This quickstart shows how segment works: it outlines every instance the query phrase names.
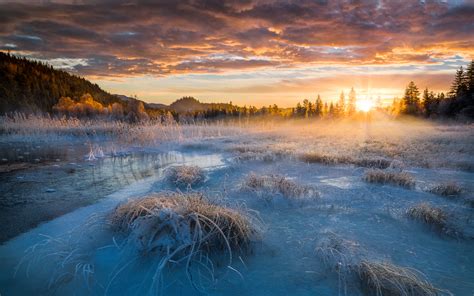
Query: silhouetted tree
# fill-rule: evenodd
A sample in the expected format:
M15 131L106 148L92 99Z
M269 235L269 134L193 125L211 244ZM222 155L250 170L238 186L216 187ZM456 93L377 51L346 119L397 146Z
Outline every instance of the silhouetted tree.
M329 107L329 111L328 114L330 117L334 117L335 113L335 108L333 102L331 102Z
M416 115L420 113L420 99L419 97L420 93L417 87L413 81L411 81L408 85L405 91L405 94L403 98L403 102L404 104L403 109L403 113L406 114L412 115Z
M454 98L462 96L465 94L468 88L466 79L465 78L463 67L461 66L456 72L455 77L450 89L449 94L450 97Z
M430 117L436 114L438 107L438 103L433 92L429 92L428 88L424 88L426 89L423 92L423 97L422 104L424 113L426 117Z
M337 108L336 110L337 116L341 116L341 117L345 115L345 96L343 90L340 95L339 100L337 104Z
M353 87L352 86L350 93L349 91L348 100L348 105L347 112L349 116L350 116L356 113L356 93Z
M319 117L323 116L324 111L323 108L323 103L321 98L319 94L318 95L315 104L315 115Z

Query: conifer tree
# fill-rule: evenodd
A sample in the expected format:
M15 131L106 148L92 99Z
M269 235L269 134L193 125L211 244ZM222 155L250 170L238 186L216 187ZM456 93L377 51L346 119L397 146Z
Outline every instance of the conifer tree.
M423 102L422 100L423 112L427 118L431 116L436 112L437 108L437 104L435 96L433 92L429 92L428 88L425 88L424 92L423 90Z
M458 97L463 95L466 91L467 90L467 86L465 78L464 71L463 67L461 66L456 72L455 77L450 89L449 96L452 98Z
M350 93L349 91L348 100L348 105L347 112L349 116L350 116L356 113L356 93L353 87L352 86Z
M465 76L466 83L467 89L471 96L471 99L474 99L474 97L472 97L474 94L474 61L473 59L469 65L468 65Z
M404 106L403 111L404 114L416 115L419 114L420 108L420 99L419 97L420 93L417 87L413 81L411 81L408 85L405 91L405 94L403 98L403 102Z
M321 117L322 116L324 112L323 108L323 103L319 94L318 95L315 104L315 115L319 117Z
M328 115L332 117L335 115L335 108L333 102L331 102L329 108L329 110Z
M337 104L337 115L343 117L345 114L345 96L343 90L340 95L339 100Z

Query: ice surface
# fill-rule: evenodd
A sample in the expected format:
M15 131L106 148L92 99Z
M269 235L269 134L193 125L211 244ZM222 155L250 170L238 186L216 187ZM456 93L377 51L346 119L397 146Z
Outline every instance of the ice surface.
M241 141L234 143L218 139L202 144L187 144L178 152L157 156L162 165L150 176L131 178L129 184L96 203L76 210L39 226L10 240L0 247L0 293L7 295L55 294L60 295L139 295L150 294L151 278L160 258L141 256L134 250L123 246L121 238L115 235L105 226L106 216L119 202L155 191L176 189L162 178L162 171L169 165L198 165L206 170L207 178L205 183L197 189L206 193L214 202L231 207L245 207L256 212L265 224L262 240L256 243L251 254L236 254L230 267L217 253L213 259L216 277L212 282L202 279L202 285L208 295L340 295L344 293L339 284L337 275L321 262L315 250L319 243L331 232L359 244L367 251L368 259L389 261L400 266L415 268L424 273L434 286L449 290L456 295L471 295L474 291L474 259L472 209L461 200L451 200L425 192L424 188L446 178L455 180L470 193L473 189L473 173L447 169L407 168L417 181L416 188L406 189L388 185L366 184L362 179L365 169L347 165L330 166L318 164L306 164L289 157L271 159L257 158L246 161L233 162L235 155L226 145L242 145ZM250 192L240 190L244 177L250 173L281 175L317 189L321 197L302 204L286 203L280 200L270 203L264 202ZM405 213L408 208L420 202L427 202L445 209L468 238L458 240L441 236L423 225L408 219ZM162 275L163 283L159 292L163 295L201 295L191 284L181 264L171 264ZM60 240L37 250L36 254L49 256L36 261L28 257L13 275L27 248L46 240ZM347 295L364 295L356 281L348 285ZM79 275L73 280L58 276L57 270L64 271L70 268ZM58 290L47 289L52 277L65 282L60 285L51 285ZM154 162L147 158L140 165ZM32 262L28 272L28 262Z

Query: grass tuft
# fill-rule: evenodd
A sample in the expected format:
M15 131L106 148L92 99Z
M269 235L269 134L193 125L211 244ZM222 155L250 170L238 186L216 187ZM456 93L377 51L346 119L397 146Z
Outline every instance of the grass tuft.
M194 186L199 185L204 182L205 178L205 174L203 169L197 166L175 166L168 169L167 174L167 179L172 183L179 187L190 187Z
M224 248L246 250L257 232L252 219L243 212L212 204L202 194L196 193L183 194L179 193L162 193L139 199L133 200L118 206L112 214L111 221L115 230L134 234L141 249L146 252L161 251L169 248L174 249L195 247L209 251Z
M412 207L407 211L407 215L412 219L417 220L426 224L434 226L441 229L446 227L447 221L447 215L442 209L434 207L426 203L422 203Z
M390 167L392 163L393 162L389 160L384 158L362 158L355 160L355 165L360 167L373 168L381 169L385 169Z
M462 189L457 183L453 182L445 182L434 186L428 190L431 193L443 196L452 197L458 196L462 193Z
M232 209L210 203L201 193L161 193L140 199L132 200L120 205L115 209L110 218L112 229L125 235L127 245L137 249L141 255L157 259L156 265L150 289L158 291L163 287L163 271L171 265L179 265L183 266L190 282L196 290L205 293L204 282L215 283L215 264L221 264L221 259L228 259L227 265L227 269L239 273L232 267L233 257L233 252L243 252L251 250L251 243L258 238L258 222L242 210ZM215 263L211 258L217 258ZM216 256L223 254L228 256Z
M426 203L421 203L410 208L407 212L407 216L412 219L423 223L431 227L432 229L440 234L450 237L458 239L465 239L465 234L458 227L449 221L449 216L444 210L440 208L434 207Z
M406 172L401 172L389 171L377 169L371 169L366 172L363 178L363 180L369 183L389 184L407 188L413 188L415 185L415 180L413 176Z
M358 261L361 251L361 247L357 242L345 239L329 231L328 235L321 240L316 249L316 253L324 265L327 267L333 272L337 273L338 279L339 294L347 294L349 284L354 279L354 275L357 271Z
M300 160L305 162L308 163L317 163L325 165L350 164L354 163L353 159L347 156L333 155L327 154L323 154L316 152L306 152L308 153L301 154L299 157Z
M325 165L339 165L337 164L349 165L351 164L356 166L370 168L385 169L391 166L392 161L381 157L376 157L368 158L370 157L354 158L349 156L329 154L324 154L316 152L308 152L300 155L299 158L302 161L308 163L317 163Z
M319 193L314 188L310 186L300 184L283 176L277 175L259 175L252 172L246 177L242 186L243 189L261 193L265 195L267 199L272 199L274 194L279 194L288 199L296 199L294 200L318 197Z
M420 296L432 296L444 294L450 294L446 291L440 290L427 281L426 277L420 272L411 268L402 267L386 262L373 262L365 260L362 260L359 265L359 274L363 288L372 295L382 296L383 295Z
M363 290L369 295L374 295L378 296L387 295L415 296L424 295L428 296L435 295L451 295L448 291L442 290L435 287L427 281L426 277L420 272L414 269L405 267L401 267L388 262L381 262L365 259L368 255L366 251L355 241L347 240L333 233L329 233L321 242L316 249L317 254L325 265L329 267L331 271L338 273L339 294L345 295L356 287L350 284L360 282Z

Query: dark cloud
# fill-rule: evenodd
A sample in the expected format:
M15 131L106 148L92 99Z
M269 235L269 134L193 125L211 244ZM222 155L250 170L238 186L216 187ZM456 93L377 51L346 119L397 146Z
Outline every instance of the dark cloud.
M435 59L459 54L469 57L474 55L474 5L467 3L455 5L441 1L429 0L423 1L413 0L322 1L308 0L280 1L264 0L244 0L222 1L218 0L104 1L52 1L45 4L40 1L28 1L13 3L6 3L0 0L0 48L42 59L67 58L77 58L87 60L87 65L81 64L74 68L80 74L107 76L149 74L156 75L189 72L212 72L261 67L292 67L309 64L333 63L348 64L433 63Z

